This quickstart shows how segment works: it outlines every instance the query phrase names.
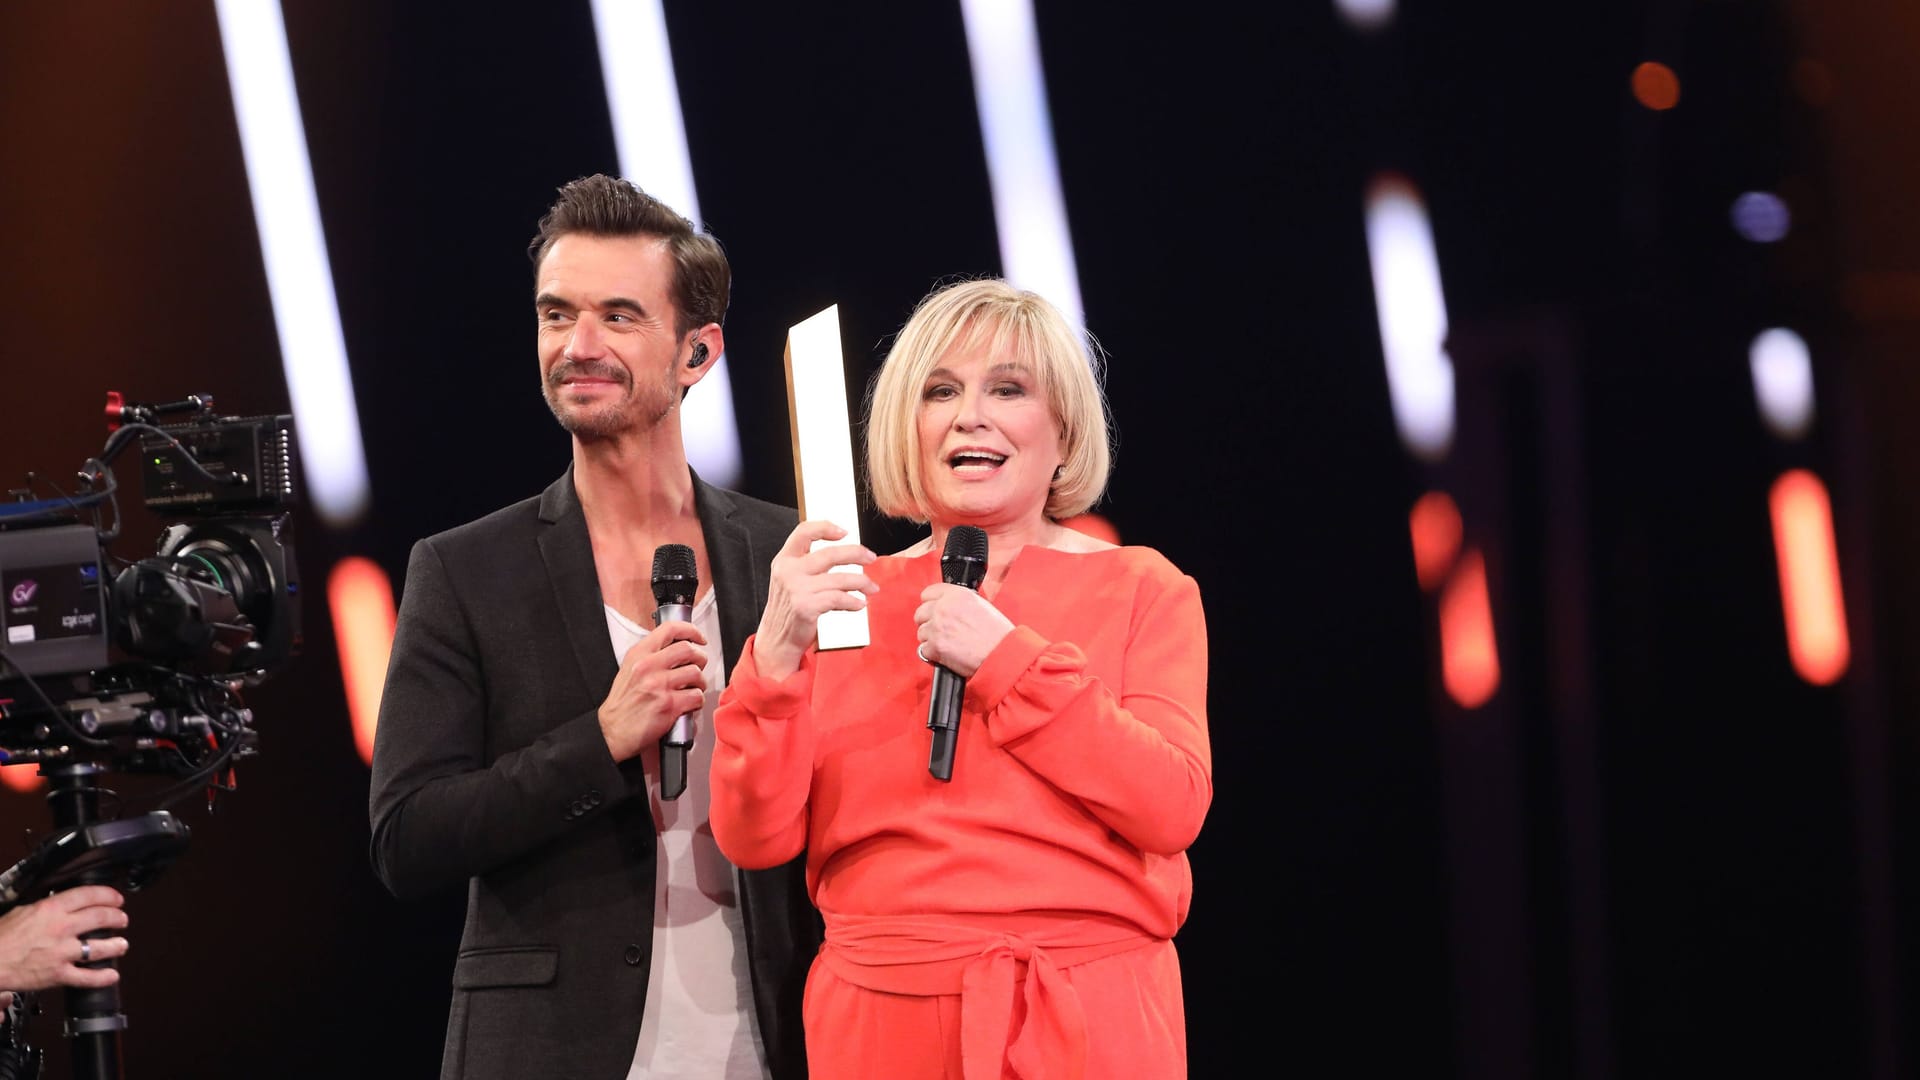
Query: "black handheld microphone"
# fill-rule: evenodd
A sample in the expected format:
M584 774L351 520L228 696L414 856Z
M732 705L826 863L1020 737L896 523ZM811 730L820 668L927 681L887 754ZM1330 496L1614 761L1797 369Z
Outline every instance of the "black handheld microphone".
M944 782L952 780L957 734L966 679L943 666L936 664L926 724L933 734L929 760L929 773ZM941 558L943 582L977 590L984 576L987 562L987 536L980 527L961 524L950 529Z
M657 606L654 616L656 628L666 621L691 621L693 604L697 588L697 568L693 550L686 545L669 543L657 547L653 561L651 583ZM660 743L661 777L661 796L663 800L677 799L685 790L687 782L687 754L694 741L692 714L683 714L677 718Z

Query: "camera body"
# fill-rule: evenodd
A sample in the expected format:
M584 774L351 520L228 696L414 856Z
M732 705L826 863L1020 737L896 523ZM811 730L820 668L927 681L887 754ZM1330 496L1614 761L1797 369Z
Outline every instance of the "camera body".
M0 504L0 739L0 760L105 759L119 769L189 771L221 734L247 737L250 714L238 702L238 688L262 679L298 654L301 647L299 577L292 544L293 453L291 416L219 416L204 393L165 406L134 405L108 394L108 447L80 470L81 492L57 499ZM140 451L144 506L168 520L151 554L128 563L109 553L119 527L116 503L111 529L100 526L100 510L115 493L111 457L133 446Z

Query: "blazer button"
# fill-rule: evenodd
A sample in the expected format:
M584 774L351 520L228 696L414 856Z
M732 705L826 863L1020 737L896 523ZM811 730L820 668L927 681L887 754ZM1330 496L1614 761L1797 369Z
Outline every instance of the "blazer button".
M625 955L625 961L630 966L638 966L644 961L644 954L642 949L638 944L628 945Z

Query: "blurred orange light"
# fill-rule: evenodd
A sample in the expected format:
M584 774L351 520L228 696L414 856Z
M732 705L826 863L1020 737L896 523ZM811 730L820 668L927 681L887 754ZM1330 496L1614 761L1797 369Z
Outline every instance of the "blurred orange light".
M1065 520L1061 524L1087 535L1118 545L1121 541L1116 527L1104 516L1094 513L1085 513Z
M1769 498L1790 660L1799 675L1814 685L1829 685L1841 677L1849 666L1850 650L1829 498L1821 479L1805 469L1785 471L1773 484Z
M39 773L37 767L29 762L0 768L0 783L15 791L25 793L40 789L44 784L44 779Z
M1443 491L1431 491L1417 500L1410 513L1410 525L1417 578L1422 588L1428 591L1438 588L1445 578L1459 552L1463 530L1461 515L1454 501Z
M328 581L328 596L356 748L364 762L370 764L382 690L396 622L395 607L389 577L374 561L356 556L341 560L334 568Z
M1500 670L1484 558L1477 549L1468 548L1442 591L1439 603L1443 683L1450 696L1464 708L1475 709L1490 699L1500 684Z
M1656 111L1664 111L1676 107L1680 96L1680 82L1672 69L1661 63L1650 61L1638 65L1632 74L1631 85L1634 96L1643 106Z

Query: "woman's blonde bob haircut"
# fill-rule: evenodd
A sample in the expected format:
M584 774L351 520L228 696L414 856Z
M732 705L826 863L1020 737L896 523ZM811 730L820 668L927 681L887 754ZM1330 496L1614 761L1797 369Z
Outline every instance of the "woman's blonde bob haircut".
M922 300L897 336L867 395L866 458L871 494L878 511L925 524L930 519L916 418L929 374L955 350L980 349L997 359L1021 364L1031 370L1063 436L1063 467L1048 493L1044 512L1049 519L1059 521L1089 510L1105 492L1111 461L1109 410L1100 385L1104 360L1097 343L1074 328L1053 305L1036 293L1019 290L997 278L965 280L937 288Z

